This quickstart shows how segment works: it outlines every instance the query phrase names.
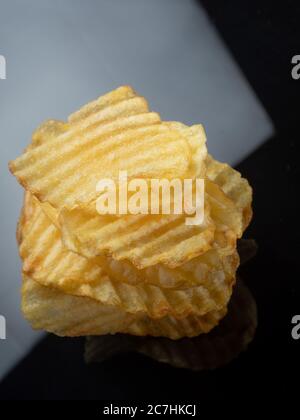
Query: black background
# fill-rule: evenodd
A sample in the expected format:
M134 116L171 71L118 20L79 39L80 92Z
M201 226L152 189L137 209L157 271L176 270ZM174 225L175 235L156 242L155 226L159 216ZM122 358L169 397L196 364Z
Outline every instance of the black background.
M272 119L276 128L276 134L237 167L254 188L254 219L245 236L257 240L260 249L256 257L241 269L241 274L257 301L259 321L256 335L248 350L227 366L217 370L197 373L182 369L176 369L133 353L119 355L101 364L86 366L83 360L84 339L62 339L49 335L14 369L0 385L0 399L6 400L13 399L124 399L146 401L153 398L163 400L172 399L193 401L222 400L233 402L243 401L250 406L263 402L275 408L283 404L295 405L294 394L297 390L293 379L298 378L300 361L300 340L296 341L291 338L291 317L300 313L299 238L298 176L299 108L297 101L300 97L300 80L292 80L291 73L293 56L300 53L300 1L246 1L232 0L224 1L202 0L204 5L227 45Z

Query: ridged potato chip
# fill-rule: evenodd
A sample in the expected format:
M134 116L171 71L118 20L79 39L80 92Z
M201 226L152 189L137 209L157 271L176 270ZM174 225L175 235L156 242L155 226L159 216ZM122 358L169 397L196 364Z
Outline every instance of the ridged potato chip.
M143 354L163 363L166 363L174 367L183 368L197 371L201 370L214 369L229 363L248 347L254 337L257 325L257 312L255 300L247 287L239 280L235 288L228 307L228 312L217 327L207 334L202 334L197 337L190 338L186 338L176 341L165 338L138 337L122 334L87 337L85 348L85 359L87 363L101 362L115 355L123 352L134 351Z
M144 315L135 317L113 306L102 304L92 299L70 295L53 288L43 286L24 275L22 290L22 310L25 317L34 329L42 329L60 336L79 336L113 334L120 332L141 336L147 335L168 337L174 340L187 336L191 337L210 331L226 315L226 308L197 317L189 316L179 321L171 316L166 316L157 320L152 319Z
M73 336L123 333L142 336L163 336L175 339L193 336L210 331L224 317L231 294L239 261L237 242L250 221L252 214L252 191L247 181L236 171L229 166L216 161L207 153L205 132L201 124L189 127L177 122L163 122L158 114L150 111L146 100L135 93L131 87L123 86L98 98L71 115L67 122L50 120L42 124L33 134L31 143L20 157L10 163L10 169L27 191L17 231L20 255L23 261L23 292L22 306L25 316L34 326L61 335ZM142 178L149 185L153 179L205 179L204 220L200 225L186 224L187 214L124 214L120 211L110 215L99 215L96 204L99 197L98 182L106 178L116 182L116 191L120 189L120 171L126 171L128 180ZM150 201L146 202L149 211Z
M236 239L243 234L243 222L244 208L235 204L233 200L227 197L221 186L214 182L214 172L205 181L205 216L203 225L190 226L186 224L186 214L176 215L128 215L121 217L113 216L103 216L98 214L95 202L86 207L75 206L72 210L64 209L60 212L59 220L64 242L66 247L89 258L100 256L107 256L119 261L129 261L140 270L160 263L172 268L180 266L184 263L206 252L214 246L222 253L227 254L236 247Z
M59 221L64 243L71 250L90 258L98 256L110 256L117 260L129 260L139 269L162 263L172 268L176 267L189 260L205 252L211 248L214 240L215 226L209 215L209 210L205 211L204 223L200 225L188 226L185 221L186 215L182 214L158 215L126 215L122 217L99 215L94 204L87 207L76 207L71 210L63 209L59 216Z
M31 150L43 144L55 139L58 136L63 134L67 132L68 128L68 124L62 121L54 120L47 120L40 125L34 132L32 136L32 140L30 144L25 151Z
M186 126L185 124L173 121L164 121L164 124L172 130L177 131L182 137L187 139L192 151L192 162L190 176L192 178L200 178L205 176L206 168L206 164L202 164L206 159L208 155L206 145L206 136L204 128L201 124L198 124L190 126Z
M33 143L20 157L10 163L10 168L21 184L42 202L46 202L59 210L64 207L72 208L75 204L88 203L97 197L96 185L101 179L108 178L118 181L119 171L126 170L129 178L193 178L201 172L205 156L206 158L205 134L202 126L195 126L192 135L185 135L184 129L180 132L161 122L159 115L149 111L147 101L135 93L132 88L125 86L107 94L83 108L69 118L68 123L52 122L43 124L33 136Z
M217 249L211 249L205 253L187 262L176 268L170 268L163 264L158 264L139 270L133 264L128 261L118 261L109 257L97 257L95 259L104 269L112 279L135 285L142 283L155 285L163 289L175 289L180 290L198 286L209 287L216 282L218 278L225 276L234 277L236 271L239 264L239 259L236 250L232 250L226 255L221 255Z
M85 296L96 300L103 304L114 306L132 314L144 314L152 318L160 318L169 314L176 318L180 319L190 315L203 315L208 312L224 307L230 298L235 278L235 269L224 272L220 270L206 282L202 285L182 290L174 290L164 289L142 282L136 285L127 284L121 281L113 281L95 260L87 259L64 248L61 239L60 233L44 212L35 198L30 199L27 192L25 208L19 226L19 236L21 240L19 248L20 254L23 261L23 272L34 280L45 286L56 288L66 293L78 296ZM234 268L236 268L238 261L237 256Z
M139 337L133 337L127 336L128 341L132 341L132 345L131 349L139 352L161 362L169 364L176 367L185 368L197 371L211 369L215 369L229 363L242 352L246 350L248 346L254 338L257 325L257 312L256 303L249 289L239 280L234 290L233 295L229 304L227 314L214 329L205 334L190 338L183 338L178 341L172 341L167 338ZM120 335L114 336L92 337L87 340L86 349L90 341L95 340L95 346L106 338L111 341L116 340Z
M62 247L60 234L57 229L52 226L48 235L49 224L50 220L41 212L40 205L36 199L28 193L25 196L25 204L21 215L18 232L21 256L24 261L24 268L28 272L34 272L34 276L50 277L51 281L59 282L68 275L70 279L75 276L85 278L94 273L96 278L100 271L95 269L95 265L100 265L109 276L114 280L136 285L140 283L156 285L162 288L179 289L184 289L195 286L201 286L209 290L223 276L234 278L239 260L235 249L225 256L220 256L217 250L213 249L184 264L180 268L172 269L162 264L155 265L142 270L136 269L134 265L125 261L120 262L108 257L94 259L91 261L79 256L73 257L71 263L59 264L58 258L63 261L64 256L73 255ZM37 237L43 238L43 232L46 232L47 240L42 242L42 247L37 252L33 253L34 245L37 241ZM31 226L35 227L30 235ZM25 237L23 242L21 235ZM82 261L80 270L78 267ZM47 259L44 254L48 254Z
M204 176L207 170L206 185L206 210L205 221L202 226L185 226L185 215L137 215L128 215L120 218L116 216L101 216L97 213L95 202L69 207L67 193L64 202L56 203L46 200L37 193L44 210L55 224L62 232L65 245L71 250L90 258L97 256L107 256L119 260L128 260L140 270L161 263L171 268L177 267L216 246L222 255L228 254L236 245L236 237L241 237L245 223L243 217L246 213L249 220L249 209L241 208L245 201L247 182L239 177L233 169L230 174L232 180L237 182L232 198L237 200L238 206L224 194L224 189L211 180L219 179L222 187L224 187L224 177L219 176L225 166L217 163L207 156L205 144L205 134L201 125L189 127L177 122L160 122L155 125L155 129L176 133L181 140L186 139L190 152L189 163L191 176ZM27 153L10 165L14 172L17 167L22 171L28 172L35 183L36 177L32 168L37 165L43 169L43 155L49 146L54 154L58 150L55 145L57 141L68 149L68 143L73 143L73 136L68 142L64 140L70 130L68 125L80 124L84 139L90 128L89 121L106 122L109 114L114 118L119 115L114 107L118 105L127 109L127 100L140 99L130 87L122 87L85 106L69 118L69 123L50 121L45 123L34 133L32 144ZM87 142L74 139L80 153L80 161L87 172L89 158L94 162L95 155L89 149L86 162L85 151L79 148ZM113 178L121 167L110 162L107 166L107 173ZM63 152L55 166L62 160L63 165L68 167L69 157L74 155L66 155L67 163L63 160ZM98 148L102 143L102 138L97 137L92 139ZM102 162L93 170L103 171L106 164ZM127 147L123 129L120 135L123 146ZM144 175L148 174L144 167L140 172ZM62 212L58 212L59 205L63 205ZM83 192L88 192L84 181ZM84 178L81 173L73 176ZM153 162L149 161L149 167L153 168ZM64 179L64 187L68 184L68 180ZM128 142L133 140L130 132ZM57 182L60 183L62 177L57 177ZM47 188L47 193L51 193L51 188ZM180 158L185 155L181 150ZM170 165L174 168L181 165Z
M126 327L122 332L133 335L140 336L167 337L176 340L185 337L194 337L202 334L207 333L217 326L220 321L227 313L227 307L223 307L218 310L214 310L202 315L194 316L196 315L189 315L181 319L177 319L171 316L166 316L157 320L146 316L140 317Z
M217 185L219 185L228 198L232 200L237 208L242 213L243 219L242 232L246 229L250 222L252 217L252 210L251 206L252 202L252 189L248 182L245 178L242 178L240 173L227 164L219 162L210 155L207 155L206 162L206 176Z
M53 288L43 286L24 275L22 289L22 311L25 317L34 329L39 329L54 333L60 336L77 336L111 334L122 331L135 320L133 316L110 305L103 305L92 299L65 294Z

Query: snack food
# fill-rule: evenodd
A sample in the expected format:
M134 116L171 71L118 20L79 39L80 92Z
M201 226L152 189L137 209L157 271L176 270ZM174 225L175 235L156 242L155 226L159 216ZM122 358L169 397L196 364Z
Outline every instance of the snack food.
M141 319L147 316L156 320L169 315L177 319L182 319L188 316L200 316L214 310L219 310L226 306L230 297L238 258L232 256L236 263L226 272L220 272L203 284L191 288L180 290L165 289L141 282L137 285L131 285L122 281L112 280L104 270L97 260L88 259L65 248L61 240L61 236L59 231L44 212L38 201L26 192L25 203L18 229L20 255L23 261L23 274L40 284L70 295L87 297L105 306L110 306L129 314L135 314ZM138 324L142 329L140 320Z
M22 308L25 316L34 326L61 335L97 335L120 332L136 335L164 336L174 339L193 336L210 331L225 315L234 284L239 258L235 245L250 221L252 193L248 182L229 166L216 161L207 153L205 133L201 124L189 127L177 122L163 122L157 113L151 112L145 99L136 94L132 88L124 86L95 100L70 116L67 122L49 120L41 125L33 134L32 142L21 156L9 164L10 168L26 191L17 234L23 266ZM107 177L116 182L116 188L121 189L118 173L123 170L127 171L129 179L142 178L149 186L153 178L171 180L175 178L182 181L203 178L205 183L204 217L201 224L186 224L186 214L99 214L97 207L97 181Z
M254 337L257 325L257 310L255 301L250 291L243 283L239 278L228 307L228 312L217 327L207 334L202 334L193 338L186 338L176 341L165 338L139 337L123 334L96 336L90 336L86 338L85 353L85 359L87 363L101 362L117 354L125 352L134 351L143 354L160 362L169 364L174 367L189 369L197 371L211 369L215 369L228 363L235 358L246 349Z
M175 175L181 178L195 177L201 172L202 162L206 156L205 137L202 126L195 126L198 141L192 136L173 129L161 121L157 113L150 112L146 100L138 95L129 87L124 86L105 95L71 116L66 123L52 121L42 125L33 135L33 143L22 155L10 164L10 169L24 187L35 195L42 202L47 202L59 210L63 207L71 208L75 205L90 203L97 196L96 187L99 179L109 177L116 180L120 170L126 169L130 178L138 177L145 178L171 178Z

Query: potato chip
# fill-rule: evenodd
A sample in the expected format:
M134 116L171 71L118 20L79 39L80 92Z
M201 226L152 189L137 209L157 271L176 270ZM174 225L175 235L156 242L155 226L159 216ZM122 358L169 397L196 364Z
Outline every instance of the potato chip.
M34 132L32 136L32 141L26 150L34 149L35 148L54 139L58 136L63 134L67 132L68 128L68 124L64 123L63 121L51 120L47 120L40 125Z
M42 328L60 335L73 336L124 333L141 336L163 336L175 339L193 336L210 331L225 316L239 262L236 245L251 218L252 191L247 181L236 171L229 166L216 161L207 154L205 133L201 124L189 127L177 122L163 122L157 113L151 112L145 99L136 94L131 87L123 86L96 99L71 115L66 122L50 120L42 124L33 134L31 143L20 157L10 164L10 169L27 191L17 231L20 255L23 261L23 312L35 328ZM187 214L125 214L121 211L111 215L99 215L96 207L98 182L106 178L115 181L117 192L120 187L120 171L126 171L128 180L141 178L149 184L152 179L205 179L204 221L199 225L186 224Z
M126 170L129 178L192 178L199 174L206 154L204 129L200 126L195 126L191 135L185 136L186 130L180 132L161 122L158 114L149 111L147 101L138 95L129 87L122 87L85 106L69 118L69 122L65 124L58 122L46 123L34 134L32 146L22 155L10 164L10 168L21 184L42 202L47 202L58 210L65 206L70 208L79 203L88 203L97 197L96 185L101 179L108 178L118 181L119 171ZM46 141L40 141L45 135ZM51 141L46 140L51 137Z
M78 336L112 334L122 332L142 336L148 335L168 337L172 339L177 339L187 336L194 336L210 331L226 313L226 308L198 317L188 316L180 321L168 315L155 321L143 315L133 316L113 306L102 304L92 299L68 295L56 289L43 286L24 275L22 290L22 310L25 317L34 329L42 329L60 336Z
M206 169L206 165L200 164L206 160L207 154L207 149L205 145L206 141L206 136L204 128L201 124L194 125L190 127L178 122L172 121L163 122L171 129L181 134L181 136L187 139L191 149L192 157L192 164L190 177L195 178L200 178L205 176Z
M228 307L228 311L226 315L214 329L206 334L202 334L192 338L183 338L178 341L172 341L166 338L138 337L127 337L134 342L131 350L135 350L158 361L169 364L175 367L185 368L197 371L218 368L229 363L238 356L241 352L246 350L248 346L254 338L257 325L257 311L255 301L248 288L239 281L235 289ZM92 337L95 341L107 338L111 341L118 338L119 334L115 336Z
M204 223L200 225L188 226L185 220L187 216L183 214L157 215L126 215L122 217L98 215L95 204L88 207L76 207L71 210L63 209L60 214L59 220L64 243L67 248L89 258L100 256L110 256L117 260L130 260L139 270L162 262L173 269L210 249L214 240L215 227L207 209L205 213Z
M206 159L206 176L212 181L220 186L223 191L235 204L238 210L242 213L243 221L242 232L246 229L250 222L252 217L252 210L251 206L252 200L252 189L248 182L245 178L242 178L240 173L227 164L219 162L208 155Z
M60 336L77 336L111 334L121 331L129 325L134 320L133 316L112 306L100 304L92 299L65 294L53 288L42 286L28 277L24 275L22 289L22 310L25 317L30 323L34 329L42 329Z
M93 114L95 114L110 106L116 104L122 100L128 100L135 97L136 95L135 91L129 86L122 86L118 88L103 95L99 97L95 100L85 105L80 109L69 116L68 121L70 123L75 123L83 120L87 118Z
M209 180L218 177L223 188L224 183L214 167L221 168L210 158L206 159L205 134L202 125L189 127L177 122L160 122L151 127L151 130L176 133L181 140L186 139L184 143L189 145L190 158L188 157L191 174L204 176L206 166L203 161L207 162L213 169L208 168L209 177L206 181L206 196L207 206L204 226L185 226L185 215L160 215L156 216L146 215L127 215L121 218L114 216L101 216L97 213L95 202L70 208L67 194L65 194L65 201L60 203L63 207L59 219L57 208L41 197L44 210L56 226L62 230L65 245L71 250L90 258L97 256L108 256L120 261L130 260L139 270L161 263L171 268L176 267L206 252L214 246L225 256L236 246L236 237L242 236L243 226L243 214L249 213L249 209L239 209L217 184ZM70 117L69 124L79 124L84 133L89 126L88 120L107 123L107 115L119 115L114 107L121 104L121 108L134 99L140 99L130 87L122 87L89 104ZM57 140L63 148L68 146L69 141L59 140L67 136L68 125L60 122L50 121L41 126L34 135L32 147L28 153L31 157L40 153L40 159L27 160L23 155L20 159L20 170L31 171L32 177L36 178L31 170L30 162L39 165L43 164L42 148L50 147L54 154L58 150L55 145ZM104 161L99 165L103 171L114 177L119 166L115 166L108 162ZM86 171L89 164L84 158L86 152L79 147L86 142L80 138L74 141L79 148L81 163ZM238 195L245 195L238 181L236 191L232 197L239 200L239 207L242 202ZM126 131L116 132L120 136L120 142L127 147ZM100 147L102 143L101 136L92 140ZM95 154L88 150L88 154L94 163ZM177 155L184 159L184 154L181 149ZM140 173L144 177L147 172L144 167ZM83 194L89 194L84 183ZM68 184L68 180L64 179L64 187ZM128 141L133 139L130 131ZM52 194L50 186L46 193ZM166 168L163 158L160 163ZM149 167L153 168L153 164L149 161ZM60 182L62 177L58 177L56 182ZM74 160L72 152L69 157ZM81 179L83 174L77 174ZM100 123L100 130L104 129ZM176 164L172 168L181 166ZM59 188L59 195L63 191ZM57 163L64 158L60 157ZM113 154L115 160L115 150Z
M190 338L186 338L176 341L165 338L138 337L122 334L87 337L85 348L85 359L87 363L101 362L112 356L123 352L134 351L143 354L163 363L166 363L175 367L184 368L196 371L210 369L215 369L229 363L248 347L249 343L253 340L257 325L257 312L255 300L247 287L239 280L235 288L230 302L228 308L228 313L221 321L219 325L207 334L202 334L196 337Z
M117 261L110 257L97 257L95 259L103 268L113 280L136 285L142 283L155 285L164 289L175 289L179 290L199 286L210 288L210 285L214 284L218 278L225 276L229 278L234 277L239 263L239 259L235 249L230 251L229 255L221 255L217 249L211 249L205 253L183 264L179 267L172 269L163 264L158 264L139 270L133 264L128 261Z
M190 315L181 319L177 319L171 316L166 316L157 320L152 319L147 316L140 317L128 326L124 328L122 332L138 336L145 336L149 335L155 337L167 337L176 340L185 337L194 337L202 334L207 333L217 326L220 321L227 313L227 308L223 306L223 308L209 312L201 316Z
M103 304L114 306L132 314L145 314L153 318L159 318L169 314L180 320L188 315L202 315L213 310L222 308L229 301L235 278L235 269L224 273L220 270L206 282L202 285L184 290L174 290L164 289L142 282L136 285L132 285L112 280L95 260L87 259L67 250L63 246L59 230L53 225L36 200L32 198L31 202L27 200L28 211L25 207L25 216L20 217L27 222L19 227L21 241L19 249L23 264L23 272L34 280L43 285L58 289L69 294L92 298ZM235 264L237 267L238 257Z
M113 215L103 216L98 214L95 202L87 207L75 207L71 210L63 209L60 214L59 220L64 242L66 247L89 258L100 256L110 257L118 261L129 261L140 270L158 264L163 264L171 268L175 268L192 259L206 252L214 246L225 255L232 251L236 245L236 239L242 235L243 224L242 213L231 199L229 199L218 185L207 179L205 183L205 216L203 224L191 226L186 224L186 214L176 215L146 215L142 214L136 215L126 215L121 218Z

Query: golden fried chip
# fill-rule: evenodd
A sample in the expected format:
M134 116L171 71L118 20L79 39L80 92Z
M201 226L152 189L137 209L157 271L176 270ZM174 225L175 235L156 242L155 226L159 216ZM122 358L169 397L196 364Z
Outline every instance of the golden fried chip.
M194 286L202 286L206 288L211 288L211 285L216 283L220 277L225 276L229 278L234 277L238 264L238 258L235 250L229 254L221 258L216 250L213 249L184 264L178 269L171 269L161 264L155 265L142 270L137 270L130 262L124 261L121 262L107 257L95 259L92 265L87 263L87 260L81 259L85 262L82 267L82 276L93 267L95 263L100 265L110 277L116 281L120 281L134 285L141 283L157 285L162 288L168 288L185 289ZM34 198L30 200L30 194L26 193L26 204L23 209L22 218L25 211L26 219L31 222L23 225L23 230L34 224L28 217L33 213L32 207L35 203L36 209L36 218L41 220L40 232L46 232L49 225L49 220L45 217L41 216L38 210L38 204ZM52 254L52 258L47 260L48 268L50 277L56 276L56 281L65 276L65 271L57 269L60 267L54 259L54 256L60 252L65 252L61 246L60 239L57 229L52 228L51 233L55 239L53 242L59 241L56 254ZM25 262L26 269L30 271L29 267L35 265L34 269L37 271L41 269L34 261L29 259L30 252L32 256L32 245L36 240L36 235L40 234L33 232L33 240L27 231L26 239L20 248L22 256ZM48 250L45 248L45 254L50 248L56 248L51 244ZM43 261L43 258L39 260L35 257L39 262ZM25 252L27 247L29 253ZM46 238L51 241L51 237ZM75 260L78 262L80 257Z
M102 216L97 213L96 204L92 202L88 207L76 206L71 209L62 209L59 220L66 247L89 258L98 256L110 257L118 261L129 261L140 270L159 264L163 264L171 268L175 268L213 248L217 248L221 255L228 255L236 246L236 239L241 237L251 217L251 188L247 181L243 179L237 171L231 169L209 157L206 161L207 175L205 182L205 220L202 226L187 226L185 222L186 215L127 215L120 218L116 216ZM224 166L229 179L227 185L221 175ZM193 129L182 128L180 124L170 123L175 128L178 124L181 131L188 131Z
M172 366L194 370L214 369L229 363L243 351L245 351L254 337L257 325L257 310L255 301L250 291L245 285L238 281L228 307L227 314L215 328L206 334L202 334L196 337L190 338L184 338L179 341L172 341L166 338L138 337L127 337L134 342L131 350L135 349L137 351L161 362L171 364ZM94 338L96 342L106 337L91 337L88 341ZM105 336L112 340L117 339L119 335L112 337Z
M42 286L28 277L24 275L22 289L22 310L25 317L30 323L34 329L42 329L56 334L60 336L77 336L111 334L124 330L133 320L133 316L113 306L107 305L103 305L92 299L65 294L53 288Z
M32 136L32 142L26 150L34 149L42 144L46 143L49 141L53 140L58 136L63 134L67 132L68 128L68 124L64 123L63 121L53 120L47 120L40 125L34 132Z
M178 289L176 290L186 289L197 286L202 286L209 289L214 284L222 277L234 278L239 263L239 259L236 250L231 250L228 255L221 255L217 249L211 249L205 253L187 262L176 268L170 268L163 264L158 264L139 270L133 264L128 261L117 261L110 257L96 257L95 261L102 266L105 271L113 280L136 285L142 283L155 285L163 289Z
M43 286L24 275L22 290L22 310L25 317L35 329L42 329L56 334L60 336L78 336L112 334L119 332L142 336L149 335L167 337L173 339L178 339L187 336L194 336L210 331L226 313L226 308L198 317L188 316L180 321L170 316L166 316L157 320L152 319L144 315L133 316L113 306L102 304L92 299L68 295L56 289Z
M222 319L219 325L207 334L202 334L196 337L190 338L184 338L178 341L170 340L166 338L138 337L122 334L87 337L85 348L85 359L87 363L101 362L112 356L123 352L134 351L141 353L163 363L169 364L175 367L184 368L197 371L207 369L214 369L229 363L243 351L245 351L247 347L254 337L257 324L257 313L255 300L246 286L239 280L229 304L227 315Z
M203 224L191 226L186 224L186 214L156 215L126 215L121 218L113 215L109 216L103 216L98 214L95 203L85 207L75 207L71 210L63 209L60 214L59 220L64 242L66 247L89 258L100 256L110 257L118 261L129 261L139 269L145 268L161 263L171 268L175 268L192 259L208 251L214 245L225 255L232 251L236 245L236 239L242 235L242 212L238 210L233 201L229 199L218 185L209 180L205 180L205 215Z
M164 215L153 216L145 215L128 215L121 218L114 216L101 216L97 213L95 201L87 206L64 207L61 212L59 220L57 210L48 202L42 202L43 209L57 227L62 229L64 243L68 248L89 258L97 256L110 256L117 260L129 260L140 269L148 267L161 263L172 268L179 266L211 249L213 245L224 255L230 253L236 244L236 237L241 237L243 229L243 214L249 213L249 209L241 208L241 200L238 193L232 194L232 198L239 200L238 206L226 195L220 185L210 181L216 179L216 167L220 168L221 164L217 164L210 158L206 159L205 136L202 126L187 127L174 121L155 125L154 129L170 129L177 133L181 139L186 138L192 156L190 167L192 173L204 176L205 168L204 164L199 165L205 158L208 165L214 168L208 168L209 177L206 181L206 201L208 202L205 222L204 226L185 226L185 216L172 215L168 216ZM83 108L70 118L70 123L77 123L94 116L123 101L130 100L136 97L132 89L124 87L108 94ZM51 121L41 126L33 137L33 145L52 147L56 139L66 135L66 124ZM107 169L111 176L113 169L109 163ZM242 195L242 181L240 177L239 189ZM32 146L32 153L41 148ZM224 187L224 183L220 176L221 186ZM61 182L59 176L56 181ZM85 168L88 166L82 161ZM102 169L106 165L100 165ZM165 249L168 244L169 250ZM43 145L43 135L45 140Z
M233 201L237 208L242 213L243 219L242 233L246 229L250 222L252 217L252 210L251 206L252 200L252 189L248 182L245 178L242 178L240 173L227 164L219 162L208 155L206 159L206 176L217 185L219 185L226 195Z
M235 269L238 263L238 258L231 257L236 261L226 272L220 270L210 277L208 281L189 289L180 290L164 289L142 282L135 285L126 284L121 281L113 281L95 260L87 259L67 250L63 246L59 230L53 225L36 200L32 199L28 204L27 200L28 211L25 207L25 215L20 218L26 222L19 227L21 241L19 249L23 264L23 272L34 280L43 285L58 289L66 293L78 296L85 296L96 300L103 304L111 305L133 314L147 315L153 318L160 318L169 314L180 320L188 315L203 315L208 312L224 307L230 298L235 278Z
M78 203L88 203L97 197L96 185L101 179L108 178L118 181L119 171L126 170L129 178L193 178L200 172L206 155L205 136L202 126L195 126L192 135L185 136L185 131L174 130L167 124L161 123L159 115L149 111L147 101L138 95L129 87L122 87L85 106L69 118L69 122L65 124L57 122L57 128L54 122L44 124L34 136L32 146L14 161L10 163L10 168L21 184L42 202L47 202L58 210L65 206L69 208ZM46 140L42 142L43 134ZM46 141L50 136L52 141Z
M190 127L178 122L168 121L163 123L172 129L180 133L182 137L186 138L191 148L192 160L191 172L190 174L191 178L200 178L205 176L206 169L206 165L201 163L205 161L207 156L207 149L205 145L206 141L206 136L204 128L201 124L194 125Z
M136 335L166 336L175 339L194 336L212 329L226 313L226 307L231 295L239 259L236 249L237 239L241 237L251 218L252 190L238 172L207 155L205 132L200 124L191 127L175 122L162 122L158 114L150 111L146 100L136 94L132 88L124 86L102 96L71 115L67 122L49 120L42 124L33 134L31 143L20 157L10 164L10 169L27 191L17 231L20 254L23 260L23 311L34 327L48 330L61 335L107 334L121 332ZM99 215L96 207L98 182L106 178L116 181L116 190L120 188L120 171L126 171L128 180L141 177L149 183L151 179L186 179L205 178L204 222L200 225L187 225L186 214L128 214Z
M64 243L67 248L89 258L100 256L110 256L117 260L129 260L139 269L162 263L172 268L179 266L183 263L205 252L211 248L214 240L215 225L209 215L209 211L205 211L205 218L203 224L190 226L186 225L186 215L146 215L142 214L119 217L113 215L109 216L99 215L94 204L87 207L76 207L71 210L63 209L60 214L59 220Z
M223 307L218 310L211 311L203 315L189 315L181 319L177 319L171 316L166 316L157 320L152 319L147 316L140 317L125 328L122 332L138 336L145 336L149 335L155 337L167 337L176 340L185 337L194 337L204 333L207 333L217 326L220 321L227 313L227 308Z

